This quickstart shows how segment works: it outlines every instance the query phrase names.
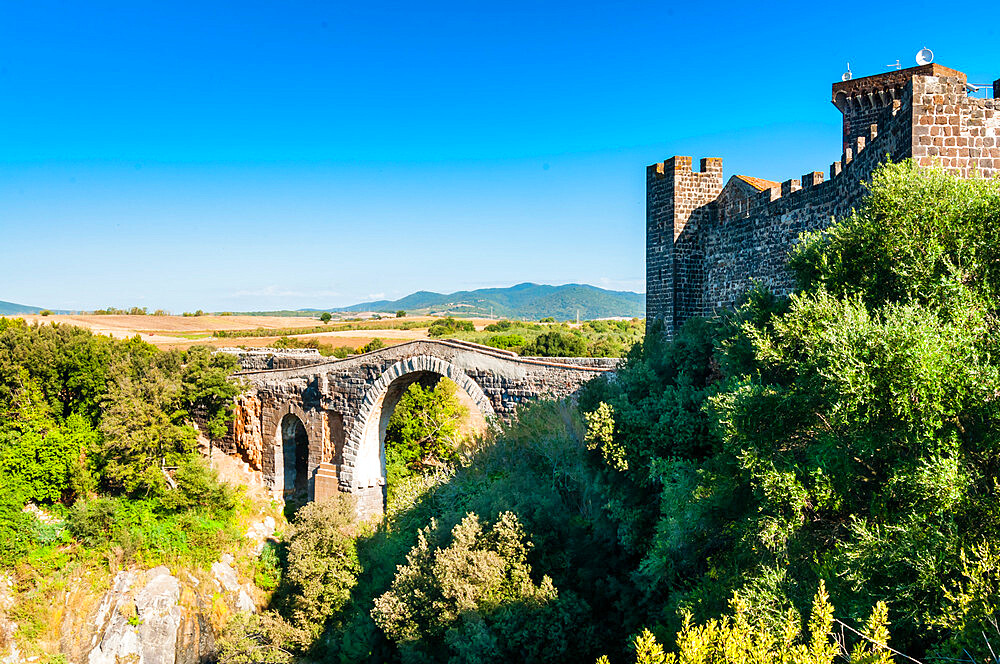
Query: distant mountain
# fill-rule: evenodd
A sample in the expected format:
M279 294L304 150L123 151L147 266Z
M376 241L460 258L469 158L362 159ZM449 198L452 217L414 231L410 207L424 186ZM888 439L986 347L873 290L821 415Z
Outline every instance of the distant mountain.
M37 313L46 308L18 304L4 301L0 301L0 316L7 316L21 314L28 314ZM54 313L69 313L67 310L50 310Z
M449 314L465 316L483 316L492 313L493 317L532 320L550 316L558 320L589 319L612 317L643 317L645 313L645 295L640 293L607 290L588 285L572 284L557 286L524 283L506 288L490 288L444 294L426 291L420 291L393 301L385 300L363 303L329 311L356 312L366 311L385 312L406 311L412 314Z

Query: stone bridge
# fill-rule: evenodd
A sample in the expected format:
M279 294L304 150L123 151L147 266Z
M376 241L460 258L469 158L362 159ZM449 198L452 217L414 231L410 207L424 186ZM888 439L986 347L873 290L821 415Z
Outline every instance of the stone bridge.
M236 416L230 435L219 443L220 450L242 459L259 481L273 490L277 496L305 500L323 498L339 490L357 494L361 515L381 514L384 505L385 465L384 442L386 425L401 396L415 381L429 386L445 376L457 383L467 404L472 404L487 421L508 419L520 404L541 397L563 397L575 393L583 383L614 368L618 359L594 358L535 358L457 340L418 340L343 359L324 358L313 351L301 352L223 350L237 354L244 369L237 374L249 387L237 400Z

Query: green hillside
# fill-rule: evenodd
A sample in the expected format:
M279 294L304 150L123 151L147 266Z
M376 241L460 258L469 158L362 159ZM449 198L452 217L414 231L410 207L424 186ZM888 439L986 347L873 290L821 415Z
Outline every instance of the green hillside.
M37 313L46 308L18 304L4 301L0 301L0 315L5 316L23 314L28 314ZM50 310L54 313L69 313L68 311L60 310Z
M337 311L364 311L393 312L401 309L416 314L449 314L463 316L479 316L491 314L499 318L535 319L550 316L563 320L579 318L586 319L613 317L641 317L645 315L645 296L640 293L607 290L588 285L572 284L557 286L523 283L507 288L490 288L444 294L426 291L419 291L400 299L360 303Z

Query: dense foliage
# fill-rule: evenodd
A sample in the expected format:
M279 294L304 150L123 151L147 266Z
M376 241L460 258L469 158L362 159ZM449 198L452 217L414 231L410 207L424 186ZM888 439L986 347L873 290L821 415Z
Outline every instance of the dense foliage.
M449 316L434 321L430 326L427 333L431 337L440 337L457 332L473 332L475 329L473 322L469 320L454 319L456 318Z
M999 638L993 614L1000 603L1000 457L996 301L1000 280L992 255L1000 191L997 181L961 181L899 163L877 173L867 205L827 231L805 237L791 263L800 288L788 299L755 290L737 311L713 320L691 319L671 341L656 333L634 346L612 380L594 380L579 394L579 404L537 403L452 469L403 480L388 518L356 539L359 569L350 599L300 655L328 661L593 661L604 652L608 662L829 662L840 656L854 662L889 662L886 642L915 657L988 659ZM518 323L500 323L486 335L520 335Z
M468 410L457 398L457 385L446 377L429 387L414 382L408 387L395 407L386 428L385 441L386 476L388 487L388 501L393 503L395 490L405 478L427 471L456 464L462 444L462 423L468 415Z
M586 321L578 325L562 324L543 324L504 319L488 325L481 331L458 331L443 333L445 337L461 339L505 350L510 350L526 356L563 357L623 357L631 346L642 339L644 332L644 321L639 319L626 320L598 320Z
M225 530L225 518L237 505L234 497L201 462L196 450L196 433L189 423L198 413L206 436L217 437L224 434L238 387L227 379L236 366L231 356L213 355L205 347L164 353L136 338L118 341L74 327L55 324L30 326L20 320L0 319L0 518L0 531L8 535L0 546L0 564L11 564L35 544L42 530L32 514L21 511L26 503L32 502L68 519L69 532L92 547L116 545L126 556L139 552L157 558L188 555L192 543L220 537ZM171 479L179 488L170 490L166 468L176 468Z
M614 377L590 382L573 402L541 401L519 411L516 419L463 455L451 456L428 431L442 430L444 396L422 387L408 391L392 429L411 463L431 470L395 478L390 511L379 523L357 525L348 496L302 508L283 546L274 605L260 616L236 618L221 644L221 661L433 662L755 662L888 664L891 647L926 661L992 661L1000 638L996 620L1000 589L1000 343L996 306L1000 283L996 252L1000 181L964 181L903 163L884 167L875 175L866 205L828 230L804 237L791 260L798 291L786 298L755 289L736 311L711 320L691 319L670 341L657 331L633 346ZM72 536L89 543L124 542L146 513L185 518L230 510L233 498L189 458L183 412L224 402L205 364L185 387L184 373L199 357L155 353L139 342L96 341L78 332L7 324L0 334L0 405L5 409L0 464L17 485L0 493L0 556L16 557L36 539L32 517L19 508L28 499L55 506L78 502L68 514ZM527 345L562 347L568 329L500 322L481 334L524 338ZM177 489L166 491L147 466L162 459L178 459ZM97 488L114 495L82 501Z

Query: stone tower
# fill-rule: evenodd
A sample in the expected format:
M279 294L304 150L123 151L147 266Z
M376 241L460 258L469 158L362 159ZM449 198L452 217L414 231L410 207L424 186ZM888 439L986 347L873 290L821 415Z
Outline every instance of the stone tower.
M779 294L788 294L794 287L786 268L788 253L802 232L824 228L857 206L865 194L864 183L887 157L895 161L912 158L919 167L940 166L965 178L1000 174L1000 80L994 83L992 100L972 97L965 74L934 63L833 84L832 103L844 114L841 158L829 167L829 180L819 170L782 182L735 174L724 185L721 158L702 159L698 172L692 170L692 158L676 156L647 168L647 251L646 255L647 331L659 320L670 336L691 316L710 316L721 309L734 306L755 282Z

